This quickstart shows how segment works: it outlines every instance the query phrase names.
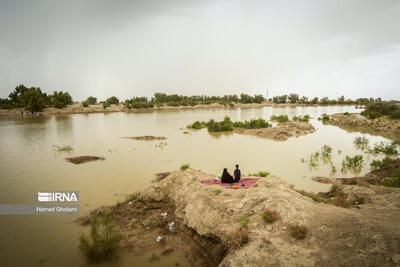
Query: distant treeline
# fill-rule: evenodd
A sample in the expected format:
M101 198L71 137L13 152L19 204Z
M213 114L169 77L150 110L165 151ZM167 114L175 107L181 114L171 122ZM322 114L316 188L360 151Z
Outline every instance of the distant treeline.
M14 91L10 93L8 98L0 98L0 106L2 109L21 108L25 108L25 110L32 112L40 112L46 107L64 108L68 105L73 103L72 98L68 92L54 91L53 94L48 95L42 92L40 88L36 87L32 87L28 88L23 85L20 85L16 87Z
M135 97L126 100L122 103L129 109L151 108L165 106L193 106L201 104L206 105L215 103L233 106L238 103L262 103L267 101L276 103L311 104L327 105L344 104L366 105L370 103L378 103L382 102L381 98L374 99L372 98L359 98L355 100L347 99L343 96L336 99L329 99L328 97L318 98L319 97L310 98L293 93L288 95L275 96L267 100L262 94L252 96L244 93L237 95L236 94L220 96L213 96L199 95L187 96L175 94L155 93L153 97L149 98L145 97ZM42 111L44 107L49 107L62 108L73 103L72 98L68 92L56 91L50 95L45 94L38 88L32 87L28 88L23 85L19 85L10 93L8 98L0 99L0 108L4 109L19 108L23 107L26 111L38 112ZM112 96L105 100L100 102L105 109L113 104L120 104L118 97ZM89 96L86 100L81 103L82 107L98 104L97 97Z

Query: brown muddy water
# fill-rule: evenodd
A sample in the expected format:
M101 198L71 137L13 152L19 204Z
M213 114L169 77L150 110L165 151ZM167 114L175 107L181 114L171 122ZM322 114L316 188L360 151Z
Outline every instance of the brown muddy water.
M325 143L333 148L333 161L338 170L336 177L352 177L352 173L340 174L341 161L347 155L363 154L352 145L354 137L363 135L370 139L370 144L388 140L381 137L346 131L334 126L324 125L316 119L323 113L360 112L352 106L326 106L322 107L295 107L219 110L158 111L149 113L128 113L82 114L35 117L0 117L0 204L35 204L38 191L79 191L79 202L80 216L101 205L110 205L124 199L127 194L148 187L156 173L175 170L185 163L208 173L220 173L225 166L232 173L237 162L244 174L265 171L280 176L298 188L313 191L325 190L327 186L312 182L311 176L329 176L331 166L324 166L310 171L307 164L301 163L301 159L319 150ZM79 236L87 230L73 222L77 215L1 215L0 220L0 266L88 266L78 249ZM273 115L287 114L289 117L308 114L313 118L310 122L318 129L315 133L281 142L246 135L230 134L209 134L205 129L184 134L181 128L196 120L221 119L228 114L233 120L243 120L261 117L267 119ZM182 255L177 252L152 263L148 261L150 254L138 257L124 253L118 262L101 264L96 266L174 266L178 261L182 267L189 265ZM104 156L105 160L77 165L64 161L65 157L81 155ZM166 141L140 141L121 138L141 135L166 136ZM55 151L56 146L70 145L74 150L69 153ZM371 159L365 155L365 167L360 174L368 172Z

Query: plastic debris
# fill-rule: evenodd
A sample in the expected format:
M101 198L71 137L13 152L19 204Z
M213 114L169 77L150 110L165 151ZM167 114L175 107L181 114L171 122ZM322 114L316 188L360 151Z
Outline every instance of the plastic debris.
M132 201L131 201L127 204L132 205Z
M158 242L162 241L163 238L160 236L158 236L156 240Z
M162 213L159 215L163 217L163 219L167 219L166 218L168 214L167 212L163 212L165 213Z
M174 222L170 222L169 224L168 222L168 227L170 232L173 232L174 231L174 227L175 223Z

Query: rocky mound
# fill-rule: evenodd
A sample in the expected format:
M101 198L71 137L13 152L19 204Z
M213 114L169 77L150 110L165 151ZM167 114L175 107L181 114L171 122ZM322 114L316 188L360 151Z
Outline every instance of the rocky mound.
M290 185L275 176L260 179L254 187L244 190L229 189L202 184L201 180L209 179L214 176L190 169L162 175L153 186L135 195L134 199L129 202L115 206L112 211L125 237L124 246L136 253L161 246L166 250L183 249L194 266L349 266L392 266L400 264L400 228L398 224L400 217L400 189L375 186L342 185L346 188L352 188L349 192L369 192L370 197L366 204L344 208L322 203L318 203L294 190ZM263 214L266 210L275 211L280 217L276 222L270 223L263 219ZM296 237L296 225L305 227L304 240L298 240L291 235L291 230ZM157 242L157 236L161 236L163 241Z
M359 114L348 114L340 113L338 114L334 114L330 116L330 120L326 121L325 123L337 126L349 131L358 131L382 136L393 139L400 140L400 120L395 120L391 119L387 116L382 117L374 119L369 119Z
M234 128L234 132L239 134L254 135L259 137L272 139L278 141L285 141L293 136L297 137L309 134L315 132L315 128L309 123L305 122L293 121L281 123L276 127L256 129L252 129Z

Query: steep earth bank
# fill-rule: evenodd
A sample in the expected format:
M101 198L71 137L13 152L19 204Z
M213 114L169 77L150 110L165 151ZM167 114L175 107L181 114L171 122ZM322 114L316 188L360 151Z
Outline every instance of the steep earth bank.
M364 205L353 205L349 208L338 207L330 204L318 203L294 190L291 185L275 176L262 177L255 185L248 189L230 189L216 185L205 185L200 181L214 176L192 169L161 174L151 187L134 195L129 202L112 206L112 213L124 237L122 246L138 254L160 247L164 248L164 253L171 253L178 249L183 251L194 266L398 266L400 262L400 189L377 186L343 185L344 190L350 189L358 194L367 192L371 196ZM308 230L307 237L302 241L291 236L290 229L293 225L305 226ZM280 219L273 223L266 223L261 216L267 210L277 211ZM81 223L87 223L89 216L82 218ZM155 241L159 235L163 239L159 242ZM157 259L158 255L154 255L153 259ZM100 213L101 209L93 212Z

